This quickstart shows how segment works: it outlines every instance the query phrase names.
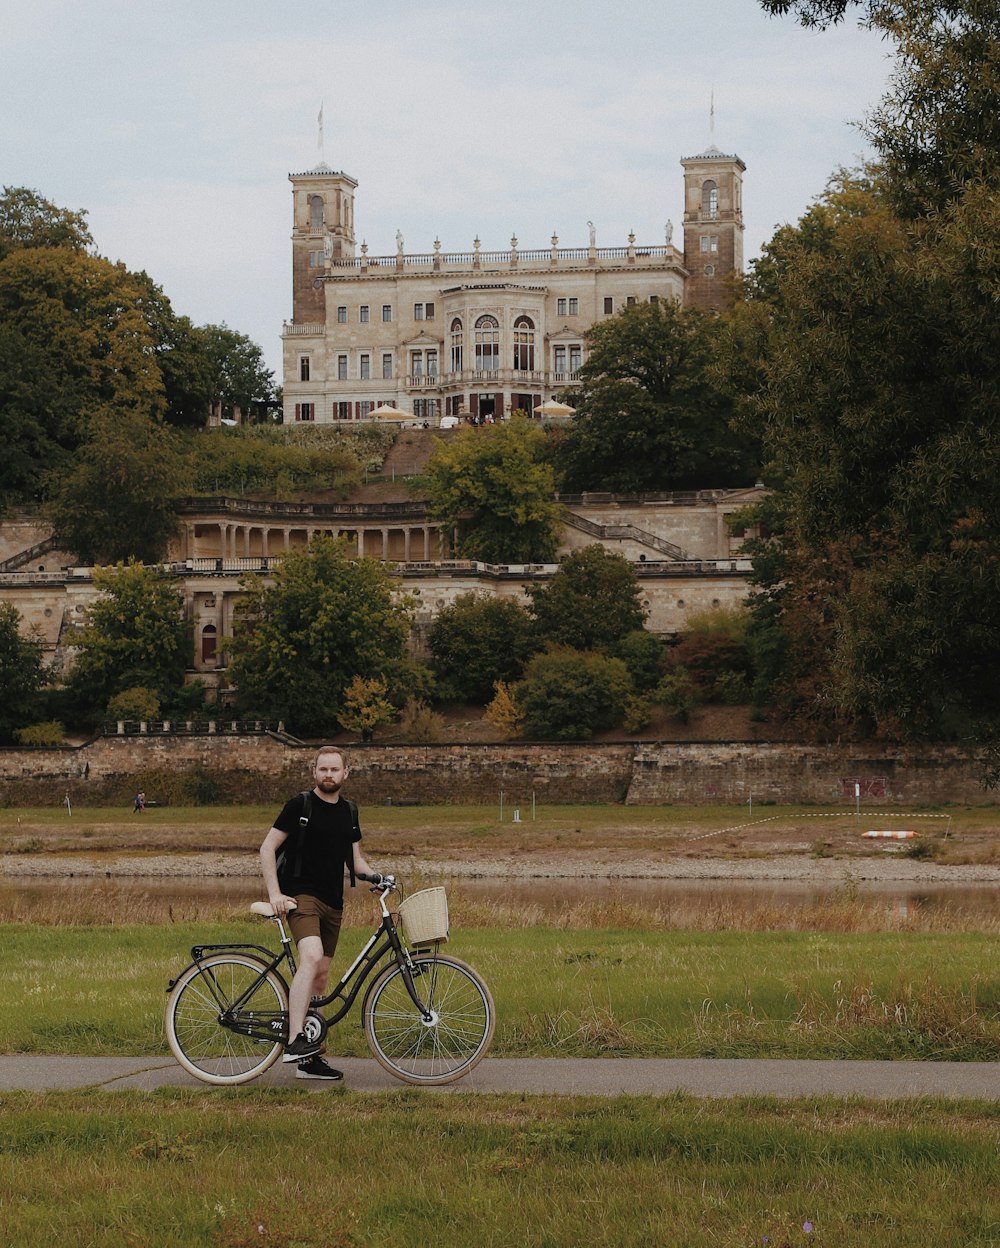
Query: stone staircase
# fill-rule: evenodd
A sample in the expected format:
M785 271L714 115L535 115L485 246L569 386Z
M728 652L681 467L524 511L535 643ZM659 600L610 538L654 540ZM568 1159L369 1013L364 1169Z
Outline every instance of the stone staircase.
M673 561L688 561L692 557L680 547L647 531L630 524L601 524L567 510L563 515L566 524L602 541L611 540L631 540L654 551Z

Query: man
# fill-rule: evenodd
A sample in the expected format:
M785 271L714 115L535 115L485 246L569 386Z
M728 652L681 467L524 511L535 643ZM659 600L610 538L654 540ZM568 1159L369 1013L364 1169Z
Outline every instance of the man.
M260 847L263 875L270 903L276 915L286 916L298 950L298 968L289 989L289 1038L282 1061L298 1063L297 1078L339 1081L344 1077L321 1058L321 1043L309 1041L303 1031L311 998L325 995L328 973L338 940L342 917L345 868L352 863L354 875L361 878L377 877L360 852L361 835L354 809L341 792L350 771L342 751L334 747L321 747L314 764L311 808L308 812L301 793L287 802ZM279 885L276 859L279 850L291 837L286 892ZM308 813L308 822L303 828L301 820Z

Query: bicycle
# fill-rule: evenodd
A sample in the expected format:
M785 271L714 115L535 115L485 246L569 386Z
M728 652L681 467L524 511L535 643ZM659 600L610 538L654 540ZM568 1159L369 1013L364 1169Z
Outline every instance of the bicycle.
M437 1085L453 1082L471 1071L487 1052L495 1029L495 1008L488 986L471 966L439 951L447 935L447 903L444 889L421 890L404 901L394 876L370 877L382 920L332 992L313 1001L304 1026L308 1039L322 1042L330 1028L344 1018L373 972L382 967L369 984L362 1003L362 1023L371 1054L389 1073L410 1084ZM196 945L191 949L192 963L167 985L166 1029L170 1050L184 1069L200 1080L215 1085L237 1085L258 1078L277 1061L288 1038L288 983L297 969L290 936L268 902L253 902L249 910L276 923L282 951L255 944ZM400 893L397 917L385 902L391 893ZM329 1020L320 1012L337 1001L339 1005Z

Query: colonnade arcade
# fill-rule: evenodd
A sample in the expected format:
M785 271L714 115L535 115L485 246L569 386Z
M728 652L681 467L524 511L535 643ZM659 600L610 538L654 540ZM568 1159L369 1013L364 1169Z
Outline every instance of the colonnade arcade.
M441 557L441 525L431 522L378 523L343 525L261 523L235 519L213 520L186 524L181 532L178 555L182 559L216 558L227 559L280 556L296 548L305 548L316 535L347 539L348 553L352 555L399 561L427 561Z

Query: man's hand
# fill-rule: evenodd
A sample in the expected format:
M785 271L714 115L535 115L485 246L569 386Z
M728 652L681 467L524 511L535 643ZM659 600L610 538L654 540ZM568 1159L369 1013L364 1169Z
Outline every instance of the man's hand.
M289 911L295 909L297 905L295 898L284 894L278 894L268 898L276 917L285 917Z

